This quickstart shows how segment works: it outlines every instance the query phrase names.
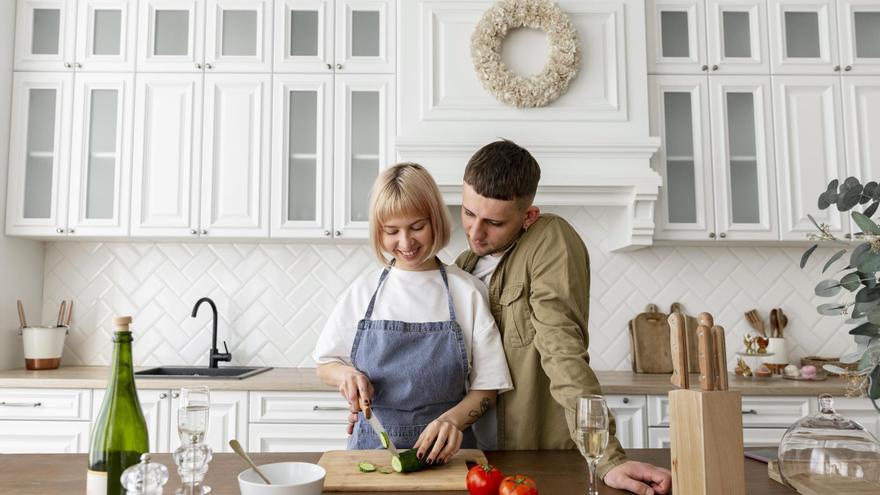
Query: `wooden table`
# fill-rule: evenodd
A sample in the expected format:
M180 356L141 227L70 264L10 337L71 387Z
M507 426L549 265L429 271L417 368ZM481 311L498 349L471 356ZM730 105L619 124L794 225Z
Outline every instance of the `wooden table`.
M85 493L87 454L0 454L0 494L43 495ZM509 451L487 452L488 460L507 474L523 473L533 477L537 482L541 493L551 495L583 494L586 487L587 469L585 461L575 450L565 451ZM239 493L236 475L247 467L235 454L223 453L214 455L207 478L207 484L213 488L213 493L220 495ZM748 495L780 495L797 493L769 479L765 464L745 458L746 490ZM257 464L285 461L317 462L321 453L251 453ZM628 451L629 458L669 468L669 449L634 449ZM155 454L152 459L169 467L170 479L163 492L170 495L181 484L170 454ZM628 493L603 486L599 493L607 495ZM418 492L424 494L437 494L460 495L467 492Z

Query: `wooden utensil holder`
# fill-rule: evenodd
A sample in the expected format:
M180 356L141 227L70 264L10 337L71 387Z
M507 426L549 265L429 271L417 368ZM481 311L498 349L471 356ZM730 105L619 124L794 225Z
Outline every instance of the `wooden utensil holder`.
M709 391L680 389L669 392L669 401L672 479L673 493L684 495L745 495L745 487L741 393L737 391Z

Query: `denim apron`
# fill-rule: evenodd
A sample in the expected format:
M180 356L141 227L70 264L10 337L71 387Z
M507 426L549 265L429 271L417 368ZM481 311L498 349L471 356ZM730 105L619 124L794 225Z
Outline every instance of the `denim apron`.
M383 270L364 317L359 323L351 353L353 366L366 375L372 384L375 392L370 406L382 423L395 446L401 449L412 448L426 425L460 402L465 395L468 372L467 355L461 330L457 323L445 268L438 258L439 271L446 287L450 320L434 322L410 322L391 320L372 320L371 316L379 289L389 274L391 265ZM360 413L352 435L348 441L348 449L382 449L378 436ZM476 438L469 427L464 433L462 448L476 448ZM401 301L401 304L417 304L417 301ZM417 294L418 287L412 287Z

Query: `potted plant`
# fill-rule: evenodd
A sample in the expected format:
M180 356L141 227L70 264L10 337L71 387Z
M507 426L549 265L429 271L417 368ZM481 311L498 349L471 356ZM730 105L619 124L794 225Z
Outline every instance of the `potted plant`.
M842 183L834 179L818 199L818 208L824 210L835 204L839 211L848 211L860 205L870 204L862 211L852 211L851 216L861 231L853 235L853 242L842 240L832 234L828 225L817 223L813 217L808 216L820 233L807 235L810 239L842 246L827 261L822 270L823 274L851 249L848 264L838 272L839 277L824 279L815 286L815 294L821 297L838 297L841 292L846 296L843 301L821 304L817 309L821 315L848 315L847 323L856 325L848 331L856 339L857 351L841 358L842 363L859 363L855 373L868 379L867 395L879 413L880 407L877 401L880 397L880 285L877 280L880 269L880 226L871 219L880 207L880 186L875 180L864 185L854 177L849 177ZM804 252L800 264L802 269L818 247L818 243L813 245ZM836 373L845 373L842 368L825 364L827 370Z

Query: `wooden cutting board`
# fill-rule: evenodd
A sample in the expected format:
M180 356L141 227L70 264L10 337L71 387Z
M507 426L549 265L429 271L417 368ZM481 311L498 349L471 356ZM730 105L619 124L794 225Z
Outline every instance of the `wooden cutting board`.
M699 325L697 318L693 316L686 314L683 307L680 303L672 303L669 313L676 312L684 316L685 326L687 338L689 368L691 372L697 372L699 369L699 357L697 335L696 330Z
M670 335L670 330L666 314L659 312L659 308L653 304L649 304L643 313L639 314L629 322L632 344L633 371L640 373L673 373Z
M323 488L323 492L368 491L422 491L467 490L466 484L467 462L488 463L482 450L470 449L462 449L451 458L449 463L412 473L397 473L385 474L378 472L366 473L360 472L357 466L358 462L365 461L373 463L378 467L391 467L391 456L387 450L361 450L329 451L324 453L318 462L327 472Z

